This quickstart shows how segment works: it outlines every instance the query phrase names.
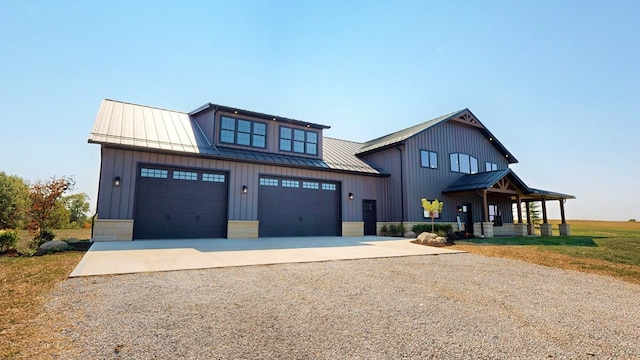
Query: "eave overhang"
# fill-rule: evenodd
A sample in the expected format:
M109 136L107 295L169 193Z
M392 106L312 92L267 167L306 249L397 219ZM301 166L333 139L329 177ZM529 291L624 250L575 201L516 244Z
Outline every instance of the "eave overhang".
M211 109L215 111L221 111L226 113L233 114L261 119L263 120L276 121L292 125L300 126L319 130L330 129L330 126L313 123L284 117L280 116L251 111L238 108L210 103L208 103L188 113L192 116L196 115L204 111Z

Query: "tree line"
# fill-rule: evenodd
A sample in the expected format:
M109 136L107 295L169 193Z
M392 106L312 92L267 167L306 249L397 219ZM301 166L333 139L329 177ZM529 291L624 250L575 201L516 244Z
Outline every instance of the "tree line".
M46 180L37 180L30 185L20 177L0 172L0 229L27 229L37 238L45 232L54 229L85 228L90 226L90 220L89 216L90 208L88 195L84 193L72 193L75 183L73 177L64 176L59 178L53 177Z

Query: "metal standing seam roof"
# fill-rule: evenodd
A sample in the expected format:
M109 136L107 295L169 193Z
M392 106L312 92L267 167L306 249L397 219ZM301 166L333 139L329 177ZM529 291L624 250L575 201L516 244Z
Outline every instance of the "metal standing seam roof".
M383 171L376 169L354 154L363 144L323 137L323 159L222 147L211 145L197 123L186 113L105 99L101 105L88 142L94 143L194 154L244 161L323 169L344 171L378 175L387 175Z
M468 109L463 109L436 118L410 127L378 138L364 143L361 148L357 151L357 154L362 154L399 143L433 126L454 117L459 114L467 110Z
M526 195L532 195L537 197L548 198L575 199L575 196L566 194L531 188L526 185L515 173L512 169L508 168L506 169L465 175L459 178L442 191L442 193L447 193L489 189L495 185L500 180L508 176L521 191Z
M389 174L386 172L375 168L367 162L356 156L357 151L362 147L362 143L355 142L326 137L323 138L323 158L330 168L350 171L365 172L375 174Z

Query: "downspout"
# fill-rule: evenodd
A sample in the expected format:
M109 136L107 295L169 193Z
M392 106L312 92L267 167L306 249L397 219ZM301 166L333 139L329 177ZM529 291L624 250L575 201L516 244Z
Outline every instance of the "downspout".
M400 170L401 190L401 225L404 226L403 224L405 216L404 211L404 190L403 169L403 160L402 151L399 146L395 145L395 149L399 151L400 155Z

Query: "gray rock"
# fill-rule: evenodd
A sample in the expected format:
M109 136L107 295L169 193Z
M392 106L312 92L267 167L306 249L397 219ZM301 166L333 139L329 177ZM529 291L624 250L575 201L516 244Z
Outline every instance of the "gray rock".
M56 240L52 240L44 243L39 247L37 254L41 255L54 252L63 251L67 249L68 245L65 241Z
M406 238L410 238L415 239L416 237L416 236L415 232L411 231L408 231L404 233L404 237Z

